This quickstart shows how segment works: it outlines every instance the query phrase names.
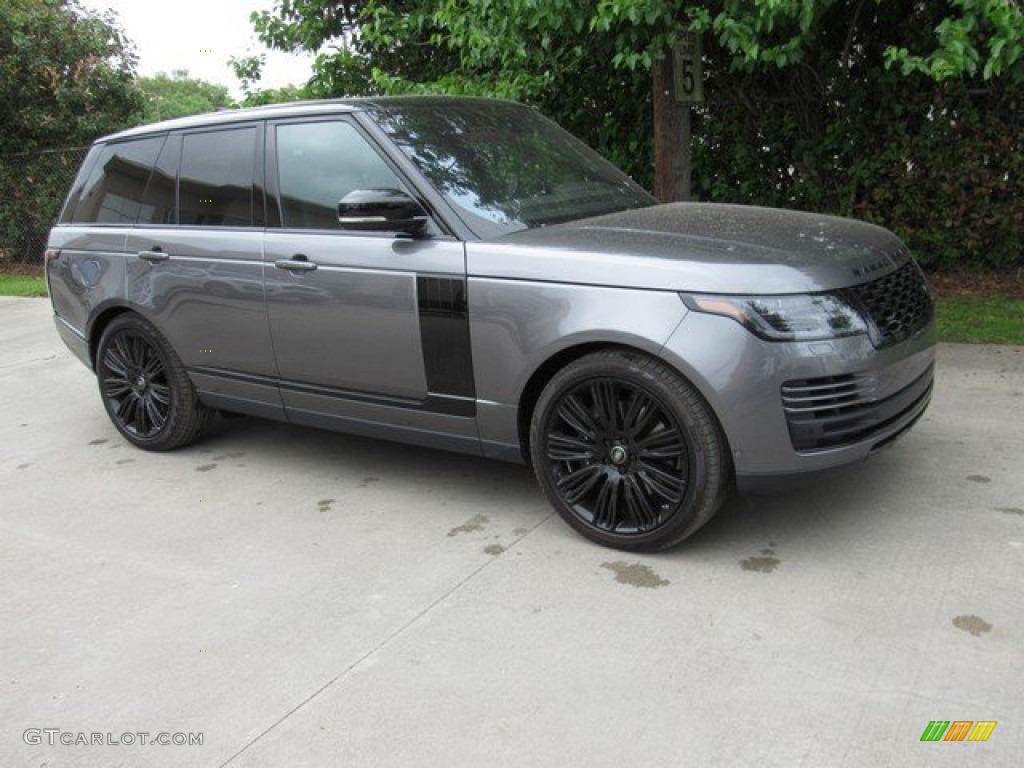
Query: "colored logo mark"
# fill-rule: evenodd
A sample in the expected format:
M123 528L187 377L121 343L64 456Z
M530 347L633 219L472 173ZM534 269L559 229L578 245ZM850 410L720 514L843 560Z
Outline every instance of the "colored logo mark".
M996 721L930 721L921 737L920 741L987 741L998 722Z

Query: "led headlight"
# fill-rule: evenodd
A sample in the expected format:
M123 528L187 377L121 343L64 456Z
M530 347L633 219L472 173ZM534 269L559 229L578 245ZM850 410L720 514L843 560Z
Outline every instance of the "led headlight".
M808 294L765 296L738 296L682 294L683 301L691 310L730 317L761 338L774 341L805 341L837 338L867 333L867 325L859 313L837 294Z

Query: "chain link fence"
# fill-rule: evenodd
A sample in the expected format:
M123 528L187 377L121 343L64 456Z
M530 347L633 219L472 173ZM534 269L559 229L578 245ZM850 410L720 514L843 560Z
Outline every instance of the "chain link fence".
M49 229L54 225L88 147L73 147L0 155L0 264L41 265Z

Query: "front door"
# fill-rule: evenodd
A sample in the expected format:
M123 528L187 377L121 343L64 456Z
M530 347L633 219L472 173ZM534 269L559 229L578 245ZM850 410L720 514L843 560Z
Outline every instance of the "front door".
M276 192L268 198L279 207L280 227L268 227L265 238L265 280L268 316L284 404L291 420L388 436L391 428L474 434L471 372L468 365L468 322L464 312L440 330L428 319L437 315L427 296L443 286L455 309L465 304L465 256L462 242L444 237L416 240L386 234L345 232L338 225L337 204L342 197L355 189L408 188L352 121L342 118L273 122L268 128L268 187ZM454 331L461 337L455 343L467 381L453 388L431 351L439 337Z

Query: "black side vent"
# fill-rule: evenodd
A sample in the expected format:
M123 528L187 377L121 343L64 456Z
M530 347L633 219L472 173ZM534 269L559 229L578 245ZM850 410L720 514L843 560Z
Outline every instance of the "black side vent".
M782 385L781 392L782 402L793 447L798 451L810 451L844 446L867 439L923 408L930 398L934 368L929 367L920 377L903 389L883 399L876 399L876 380L872 374L857 374L790 381Z

